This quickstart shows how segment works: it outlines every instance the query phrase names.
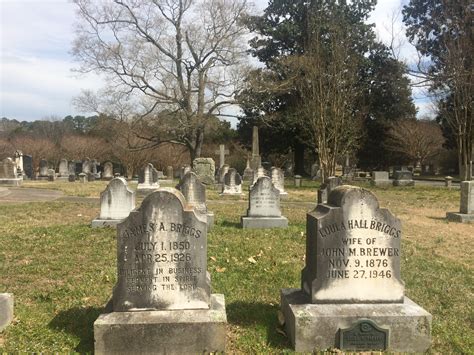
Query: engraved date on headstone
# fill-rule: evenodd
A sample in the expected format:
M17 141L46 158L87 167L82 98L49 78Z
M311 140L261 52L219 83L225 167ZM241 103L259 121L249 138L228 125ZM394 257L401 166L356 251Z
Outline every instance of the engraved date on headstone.
M355 350L359 351L378 350L386 350L389 345L389 330L380 328L371 320L364 319L358 321L353 327L345 329L340 329L340 349L345 350Z

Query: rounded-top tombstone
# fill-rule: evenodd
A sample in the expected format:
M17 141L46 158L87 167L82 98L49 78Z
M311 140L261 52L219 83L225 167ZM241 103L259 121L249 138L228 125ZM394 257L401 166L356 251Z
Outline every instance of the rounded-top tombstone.
M118 225L117 236L118 278L113 297L113 311L200 309L208 309L210 302L210 278L207 272L207 224L205 216L195 212L194 208L188 206L184 197L178 190L171 188L161 188L147 196L138 210L132 211L127 219Z

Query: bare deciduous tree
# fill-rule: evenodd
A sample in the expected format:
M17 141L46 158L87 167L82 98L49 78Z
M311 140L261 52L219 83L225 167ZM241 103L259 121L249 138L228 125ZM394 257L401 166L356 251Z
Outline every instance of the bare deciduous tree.
M441 129L437 123L426 119L420 120L403 120L393 124L389 132L389 138L385 144L388 150L399 153L407 157L415 166L419 163L422 164L434 157L441 152L443 148L444 138Z
M239 21L249 8L245 0L146 0L138 1L124 0L106 1L74 0L80 20L77 26L76 37L73 48L73 54L81 63L80 72L94 71L105 75L108 85L99 97L86 92L75 104L117 119L130 120L130 128L143 140L150 142L155 146L169 142L184 145L190 151L191 159L200 156L208 118L213 115L220 115L222 108L235 102L233 97L243 76L239 71L244 55L244 39L245 29ZM154 122L146 124L153 128L144 134L142 129L134 129L143 126L143 121Z

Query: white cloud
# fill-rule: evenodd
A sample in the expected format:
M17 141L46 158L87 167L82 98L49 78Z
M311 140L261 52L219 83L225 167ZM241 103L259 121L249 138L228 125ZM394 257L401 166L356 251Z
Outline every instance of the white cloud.
M69 114L78 114L71 104L71 99L79 94L82 88L95 89L102 85L99 77L94 75L82 76L78 78L70 70L76 66L69 53L73 37L74 5L67 0L47 1L12 1L0 0L0 17L1 21L0 30L1 45L0 68L0 116L22 120L33 120L52 115L63 117Z

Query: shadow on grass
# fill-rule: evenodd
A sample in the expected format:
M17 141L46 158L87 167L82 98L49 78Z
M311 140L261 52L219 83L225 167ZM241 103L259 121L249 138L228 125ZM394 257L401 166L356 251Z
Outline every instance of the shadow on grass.
M223 227L228 227L242 229L241 226L240 222L236 222L225 220L219 224Z
M269 345L278 349L287 349L291 347L289 339L276 331L279 327L278 320L278 306L272 306L272 305L260 302L246 302L238 301L236 302L232 302L226 305L226 310L228 322L230 324L234 324L246 328L256 324L264 326L267 332L267 341Z
M75 307L70 309L59 312L51 321L48 326L53 329L63 331L79 338L80 342L74 350L80 353L92 353L94 350L94 343L93 324L100 314L104 311L103 307L89 307L85 308Z

